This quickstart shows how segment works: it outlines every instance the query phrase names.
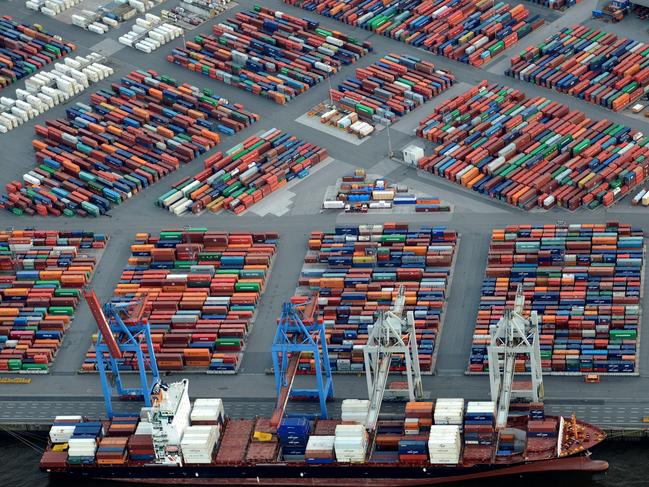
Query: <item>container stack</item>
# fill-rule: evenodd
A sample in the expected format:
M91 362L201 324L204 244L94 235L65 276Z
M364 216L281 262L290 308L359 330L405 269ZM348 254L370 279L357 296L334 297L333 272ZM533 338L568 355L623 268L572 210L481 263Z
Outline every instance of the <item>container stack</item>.
M544 403L531 403L529 410L529 419L533 421L544 421L545 417Z
M158 199L157 204L178 216L189 211L196 214L206 210L216 212L226 209L238 215L294 178L306 178L311 167L327 159L328 154L326 149L301 140L276 128L272 128L256 136L252 136L223 153L219 151L205 159L205 169L191 178L185 178L173 185L173 189L164 194Z
M395 39L446 57L476 66L480 66L504 50L512 46L533 30L543 25L544 20L538 15L531 17L528 10L520 3L513 7L503 2L463 0L452 2L414 0L406 3L390 0L383 2L352 0L283 0L287 3Z
M323 209L341 209L352 212L364 207L370 209L390 209L396 206L404 207L407 205L414 206L416 212L438 212L450 211L450 206L435 197L418 196L410 192L408 186L391 184L383 178L370 176L362 169L357 169L354 173L342 177L337 183L335 192L326 192L323 204Z
M472 447L487 447L484 449L490 453L493 443L495 423L496 407L495 402L491 401L479 402L473 402L469 401L466 410L464 417L464 440L465 448Z
M128 437L136 432L139 421L139 416L127 416L115 415L111 421L106 435L113 437L117 436L122 437Z
M370 404L370 400L348 399L342 400L341 411L341 420L347 422L355 422L364 425L369 411Z
M412 56L392 54L387 54L378 61L365 68L356 68L356 77L346 79L335 89L331 90L330 95L334 102L344 110L356 113L363 121L387 126L414 109L449 88L455 82L455 77L448 72L437 69L433 64Z
M313 435L309 437L305 453L305 459L308 464L329 464L336 461L334 447L335 449L335 435L321 436Z
M319 23L298 18L266 7L256 6L254 11L236 13L236 17L212 26L213 34L199 36L172 51L167 60L193 71L283 104L337 72L340 67L354 62L371 51L371 45L366 42L362 43L341 33L320 28Z
M434 424L430 429L428 444L429 459L431 464L458 464L460 461L462 448L460 434L460 425L442 425Z
M120 43L147 53L151 53L165 44L184 34L182 27L163 22L161 18L153 14L147 13L144 18L137 18L130 31L118 38Z
M644 180L649 166L649 139L628 127L605 120L593 120L567 106L542 97L528 98L520 91L483 81L471 90L438 106L430 116L420 122L416 135L439 144L432 155L419 160L418 167L473 190L527 210L538 207L547 209L557 205L573 210L585 205L591 209L601 205L610 206Z
M76 307L81 299L81 291L91 280L102 249L108 240L107 236L90 232L79 232L20 230L0 231L0 318L0 371L19 372L47 372L54 359L65 333L72 323Z
M515 449L515 437L513 433L507 432L500 432L499 437L497 455L505 456L514 454Z
M68 442L68 456L67 460L68 464L90 464L95 462L95 454L97 450L97 441L104 435L103 425L99 422L81 422L76 425L72 436Z
M141 434L137 432L129 438L127 447L129 460L132 461L140 461L147 462L155 459L155 452L153 444L152 435L150 434Z
M487 370L487 347L489 343L489 329L497 324L506 306L511 306L518 285L522 284L526 298L524 316L536 309L539 315L541 362L544 372L601 373L633 373L636 369L638 337L641 312L640 303L644 247L642 230L615 221L606 224L540 225L511 226L493 231L471 353L469 372L483 372ZM522 372L529 370L529 364L518 359L515 369Z
M91 464L95 463L95 456L97 448L96 439L94 438L78 438L72 437L68 443L68 452L67 463L71 465L84 464Z
M532 420L528 421L527 430L527 437L544 438L556 438L557 434L557 425L556 420L543 420L542 421Z
M399 441L398 449L399 453L399 461L403 463L422 462L426 462L428 459L428 452L426 439L403 439Z
M216 445L219 439L220 431L220 427L212 425L201 425L199 426L190 426L185 429L181 442L181 449L184 462L190 464L201 464L212 463L214 451Z
M422 401L420 402L407 402L405 409L404 434L408 436L427 433L433 423L434 403L432 402Z
M221 438L221 442L215 460L216 464L239 464L244 461L247 449L250 442L255 422L255 420L241 419L230 419L226 424Z
M113 69L101 63L102 56L96 53L91 53L87 56L67 57L60 63L55 63L53 70L34 74L25 81L25 89L16 89L14 98L4 97L0 98L0 133L5 133L9 131L64 102L88 88L91 82L97 82L113 74Z
M225 418L225 414L222 399L218 398L200 398L195 400L192 410L190 414L190 419L192 426L203 425L219 425L223 423Z
M435 404L434 417L434 425L462 425L464 412L464 398L438 398Z
M34 11L40 12L50 17L54 17L59 14L82 2L82 0L26 0L25 5L26 8Z
M39 167L23 175L24 184L15 180L7 186L8 196L0 197L0 206L19 214L99 216L179 167L181 162L187 163L214 147L220 140L219 132L229 133L240 130L259 118L239 106L226 104L221 108L221 98L206 95L200 89L151 72L136 71L123 78L120 84L111 84L112 91L102 90L90 96L91 106L79 102L66 109L67 120L48 120L44 126L36 125L35 130L39 138L32 141ZM60 155L61 150L66 153L66 158Z
M365 369L362 346L367 343L368 327L374 324L376 307L389 308L401 284L406 285L406 311L413 310L421 370L430 371L434 368L435 344L441 331L448 281L451 274L457 242L457 233L442 226L412 229L405 223L386 223L381 225L340 226L329 232L312 232L309 238L309 248L298 284L303 288L319 292L317 315L325 324L332 371L340 372L361 372ZM405 359L393 356L391 371L397 372L405 369ZM314 373L308 361L299 368L304 373Z
M124 465L127 460L127 449L128 437L112 437L108 436L100 439L96 454L96 461L98 465L109 466L115 466Z
M246 339L251 328L257 305L265 286L276 249L277 234L256 234L209 231L204 228L190 228L184 231L164 230L158 235L145 233L137 234L131 249L132 253L114 292L113 303L137 301L143 292L147 292L148 304L145 315L150 327L159 370L181 370L185 367L217 373L234 373L238 368ZM126 370L137 370L137 359L128 353L120 366ZM95 353L92 349L87 355L83 370L95 371ZM209 417L222 414L219 406L215 403ZM198 400L199 409L208 403Z
M363 425L343 424L336 426L335 433L334 446L337 462L358 463L363 463L365 460L368 442L368 434Z
M49 435L50 442L54 444L60 444L67 443L73 435L75 429L78 424L83 422L82 416L56 416L53 423L52 427L50 428Z
M294 418L284 418L277 429L277 433L282 450L282 453L285 459L304 456L311 430L311 426L309 420L303 417L298 417Z
M8 16L3 16L0 20L0 45L2 49L0 56L0 89L4 88L20 79L26 78L45 66L70 53L77 48L73 43L64 42L52 35L38 30L31 25L23 24L14 21Z
M511 59L511 65L506 74L515 78L559 91L596 104L618 111L643 96L649 85L649 44L626 38L621 38L603 31L577 24L571 27L566 27L537 46L531 46Z

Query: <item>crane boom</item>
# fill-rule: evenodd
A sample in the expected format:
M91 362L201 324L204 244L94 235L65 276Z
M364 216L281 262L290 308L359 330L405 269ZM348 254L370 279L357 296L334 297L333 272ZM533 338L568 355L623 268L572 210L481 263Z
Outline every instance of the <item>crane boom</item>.
M105 341L111 356L116 359L123 359L123 354L115 338L112 333L108 322L105 316L100 302L94 290L84 291L84 296L97 325L98 329L101 333L104 340Z

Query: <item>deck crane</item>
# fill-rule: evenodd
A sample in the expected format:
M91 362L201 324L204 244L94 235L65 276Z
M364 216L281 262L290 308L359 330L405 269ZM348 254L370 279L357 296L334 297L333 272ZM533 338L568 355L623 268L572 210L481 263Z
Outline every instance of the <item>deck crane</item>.
M147 407L151 407L151 398L160 386L160 379L148 322L143 316L147 303L146 296L136 301L121 303L108 302L102 307L94 291L90 290L83 293L99 330L96 347L95 346L97 367L100 376L107 416L112 419L114 415L111 396L114 387L121 398L134 399L142 399ZM139 387L129 388L125 387L122 380L120 366L124 361L126 354L133 354L137 360L140 383ZM114 382L114 386L109 382L108 371L110 371ZM150 383L147 375L147 368L151 373L152 377Z
M279 425L285 413L286 407L290 398L318 399L320 406L320 418L327 418L327 412L326 401L334 398L333 381L329 359L324 325L314 317L317 301L317 294L301 303L288 302L283 304L282 311L278 324L272 347L272 354L277 396L277 404L271 419L271 424L275 426ZM300 357L303 352L311 354L314 362L316 385L315 389L293 388L293 383L298 370Z
M497 405L496 429L506 428L510 405L513 399L522 399L534 402L542 401L544 394L538 328L538 316L535 310L531 312L530 318L523 317L525 297L520 283L516 292L514 308L506 308L502 317L494 328L490 329L490 343L488 350L491 398ZM516 358L522 354L529 358L531 373L531 382L519 384L514 382Z
M365 425L370 431L375 428L384 396L397 397L407 397L409 401L415 401L423 398L423 391L414 322L414 313L409 310L404 318L405 298L405 287L401 285L391 309L381 313L369 332L368 340L363 349L368 392L370 403ZM390 389L387 382L389 376L391 360L394 354L403 354L405 358L407 383L407 389Z

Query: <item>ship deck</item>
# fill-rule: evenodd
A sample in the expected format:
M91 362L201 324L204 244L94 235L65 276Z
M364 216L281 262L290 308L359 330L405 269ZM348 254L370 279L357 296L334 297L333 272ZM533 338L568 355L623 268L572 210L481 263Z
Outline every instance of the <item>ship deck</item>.
M292 295L301 267L309 232L347 223L378 223L397 220L414 224L445 225L460 232L461 240L438 354L436 375L424 377L424 388L434 397L453 396L482 401L490 395L487 376L465 376L491 228L497 225L566 221L570 223L618 220L649 230L646 208L630 206L627 199L607 210L569 212L560 209L527 213L481 196L385 158L387 147L380 137L358 146L295 121L326 95L327 83L322 83L283 107L167 63L163 57L180 39L149 55L123 46L115 40L130 27L129 23L102 37L26 9L23 2L14 2L6 13L23 22L35 22L77 44L80 56L93 49L109 56L117 78L136 68L149 68L198 85L214 88L215 92L241 103L264 118L252 128L225 140L221 147L226 149L261 129L278 126L303 139L322 142L334 160L291 189L282 191L240 216L207 214L178 218L154 206L154 201L173 183L197 172L200 162L188 164L172 175L111 211L111 218L89 219L21 218L0 210L0 227L35 227L45 229L83 229L110 233L111 238L92 284L102 302L110 297L127 258L132 237L137 232L185 226L206 226L214 230L279 231L281 240L273 271L237 376L191 374L191 397L222 397L229 415L247 417L270 414L274 406L274 378L268 373L271 363L269 349L280 304ZM30 384L0 384L0 425L20 428L47 427L55 415L76 414L99 417L103 411L99 378L93 374L77 374L96 328L87 307L83 302L48 375L34 375ZM564 26L580 22L606 29L612 26L588 20L592 4L585 1L560 14L528 2L525 7L546 17L547 24L480 69L429 54L439 68L452 70L458 80L457 85L397 122L391 130L392 144L396 151L413 142L412 129L436 105L482 79L520 89L531 96L546 96L584 112L588 117L611 120L648 133L649 125L642 118L610 111L572 97L503 76L509 57ZM606 428L646 428L643 417L649 417L649 333L640 334L639 377L603 377L599 384L585 384L579 376L545 377L547 414L571 415ZM452 213L354 214L320 213L320 206L327 186L356 167L443 199L453 206ZM0 138L4 182L19 178L35 165L30 143L36 123L63 115L66 105L60 105ZM374 43L375 51L356 66L375 61L385 51L423 56L419 49L321 17L322 23ZM332 415L339 414L340 398L365 396L364 377L339 375L334 378L337 401L331 404ZM263 4L301 17L305 13L278 0L268 0ZM113 79L98 83L77 99L85 102L91 90L106 88ZM136 411L138 403L117 403L117 410ZM342 70L332 80L333 85L349 75L354 66ZM251 8L253 0L238 0L235 11ZM311 404L290 405L294 411L312 410ZM403 407L385 403L382 411L392 413ZM153 10L153 14L178 3L172 0ZM172 381L188 374L171 373L164 380ZM643 294L642 307L649 310L647 292ZM25 84L18 82L9 91Z

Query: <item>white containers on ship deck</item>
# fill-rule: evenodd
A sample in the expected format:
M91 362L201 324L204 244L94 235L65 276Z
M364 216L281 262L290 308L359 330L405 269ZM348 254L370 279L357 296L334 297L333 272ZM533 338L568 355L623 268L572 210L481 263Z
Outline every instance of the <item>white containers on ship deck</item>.
M432 425L429 432L428 446L430 462L434 464L455 464L459 463L461 454L461 448L460 425Z
M370 402L369 400L350 399L346 399L342 401L341 410L341 419L344 421L353 421L365 425L366 418L369 410Z
M64 443L68 442L71 438L74 432L75 426L73 425L58 425L54 424L50 429L49 434L50 441L53 443Z
M460 425L463 423L464 407L464 398L439 398L435 403L434 420L434 424L439 425Z
M97 449L96 440L93 438L70 438L68 442L68 455L71 457L94 457Z
M361 463L365 461L368 439L367 432L362 424L356 425L337 425L335 431L334 447L337 461L344 462Z
M186 463L211 463L215 446L220 436L220 426L210 425L203 425L199 426L191 426L185 429L181 442L181 448L183 459Z
M222 400L219 398L206 398L204 399L196 399L190 415L191 425L215 425L223 422L225 414Z

